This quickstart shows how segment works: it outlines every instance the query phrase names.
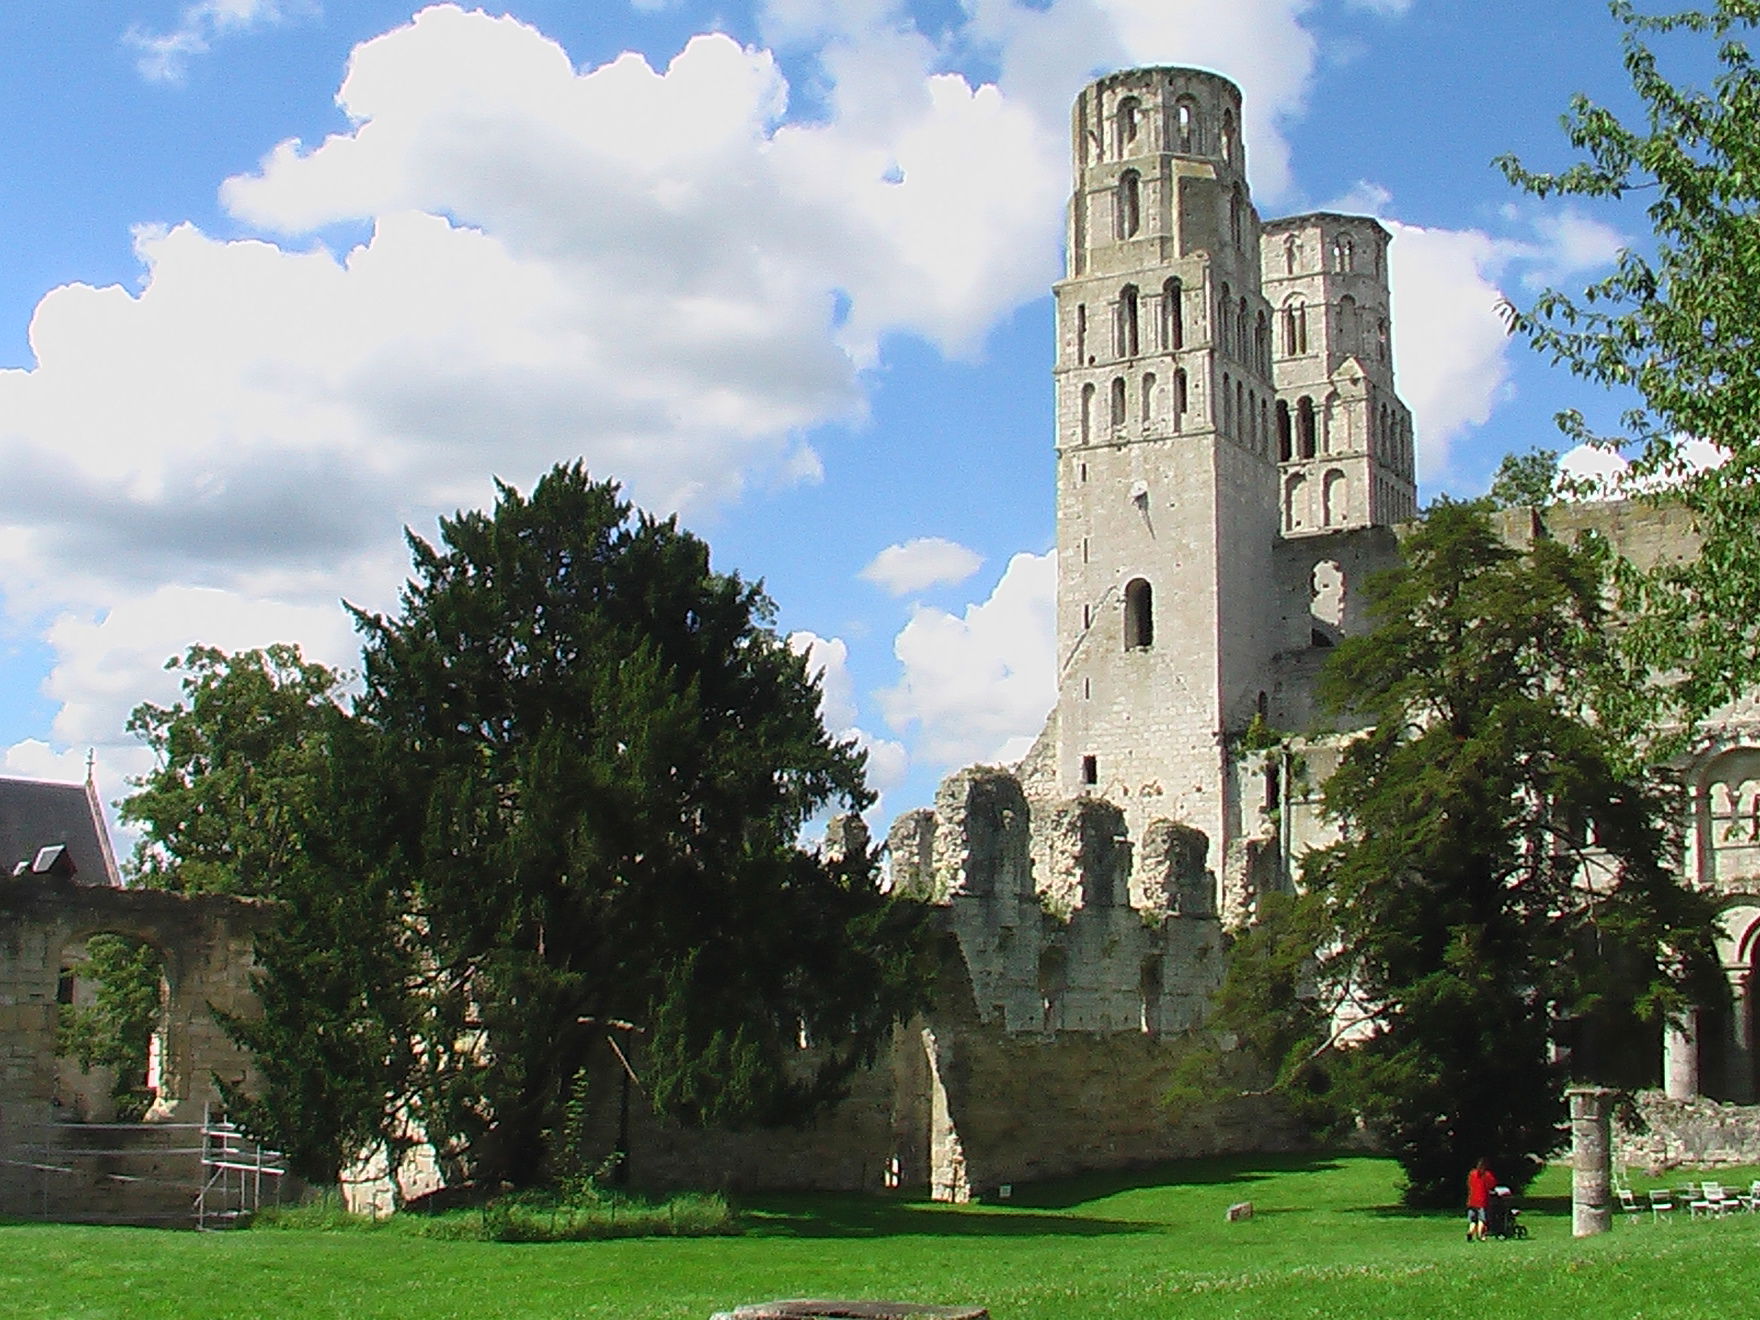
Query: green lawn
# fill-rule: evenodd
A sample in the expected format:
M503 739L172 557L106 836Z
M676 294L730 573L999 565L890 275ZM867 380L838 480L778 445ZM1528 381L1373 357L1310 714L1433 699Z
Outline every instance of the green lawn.
M1760 1252L1760 1215L1630 1226L1584 1243L1570 1239L1567 1172L1551 1170L1527 1200L1530 1241L1467 1244L1459 1216L1411 1216L1394 1205L1398 1170L1388 1161L1353 1156L1190 1162L1131 1177L1093 1177L1024 1190L1012 1204L962 1208L844 1198L765 1198L746 1205L747 1233L735 1238L633 1240L535 1246L432 1241L386 1232L255 1231L219 1234L27 1225L0 1226L0 1315L24 1317L236 1317L459 1318L570 1317L701 1320L720 1307L781 1296L832 1295L986 1304L997 1320L1087 1320L1100 1317L1447 1317L1733 1317L1754 1312ZM1253 1199L1258 1217L1247 1223L1223 1224L1226 1204Z

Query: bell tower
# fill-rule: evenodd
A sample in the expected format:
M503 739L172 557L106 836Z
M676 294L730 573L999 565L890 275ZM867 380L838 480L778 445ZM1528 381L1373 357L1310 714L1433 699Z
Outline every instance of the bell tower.
M1057 286L1058 690L1055 776L1062 794L1103 796L1123 808L1133 838L1157 817L1185 822L1207 832L1218 870L1232 815L1225 739L1258 710L1277 639L1273 555L1280 534L1272 307L1261 291L1262 227L1245 181L1239 90L1221 76L1189 69L1151 67L1103 77L1083 90L1072 111L1074 185L1069 214L1067 274Z

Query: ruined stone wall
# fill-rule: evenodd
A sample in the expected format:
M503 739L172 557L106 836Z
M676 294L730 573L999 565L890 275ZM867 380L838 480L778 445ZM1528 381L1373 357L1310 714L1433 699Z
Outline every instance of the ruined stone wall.
M267 904L228 897L81 885L53 877L0 878L0 1212L34 1213L46 1202L45 1166L76 1168L90 1163L76 1157L80 1145L91 1146L91 1132L59 1121L55 1043L59 975L66 952L100 931L132 936L153 946L163 957L167 994L161 1091L148 1119L199 1125L207 1105L220 1099L213 1079L248 1080L249 1059L228 1040L214 1012L249 1015L258 1010L249 983L254 935L270 914ZM104 1176L92 1189L109 1210L124 1213L131 1198L158 1196L144 1183L136 1189L126 1178ZM199 1172L199 1158L184 1154L191 1182Z
M1626 1169L1654 1175L1679 1167L1707 1168L1760 1165L1760 1106L1729 1104L1701 1097L1684 1100L1672 1100L1660 1091L1646 1091L1637 1096L1637 1111L1644 1125L1619 1124L1616 1128L1616 1160Z

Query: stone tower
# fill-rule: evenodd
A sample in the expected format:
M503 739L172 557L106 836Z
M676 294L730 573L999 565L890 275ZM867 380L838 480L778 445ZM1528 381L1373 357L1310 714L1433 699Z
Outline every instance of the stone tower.
M1398 522L1417 513L1410 414L1394 393L1387 266L1388 233L1373 219L1319 212L1271 222L1262 231L1263 290L1275 310L1274 351L1281 529L1288 536Z
M1238 88L1220 76L1188 69L1152 68L1105 76L1082 91L1073 111L1074 190L1070 206L1067 275L1057 286L1059 698L1054 718L1058 792L1103 796L1123 808L1133 838L1158 817L1193 824L1218 842L1227 834L1225 730L1244 728L1258 706L1277 641L1273 558L1279 530L1272 308L1261 292L1261 226L1246 185Z

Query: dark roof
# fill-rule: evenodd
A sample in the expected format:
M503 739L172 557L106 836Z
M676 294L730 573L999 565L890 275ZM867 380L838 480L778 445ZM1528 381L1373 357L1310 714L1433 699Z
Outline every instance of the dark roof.
M0 877L10 876L21 861L28 870L37 869L41 853L43 869L72 862L74 879L80 884L120 885L120 879L95 788L91 783L69 784L0 777ZM60 847L64 852L44 852Z

